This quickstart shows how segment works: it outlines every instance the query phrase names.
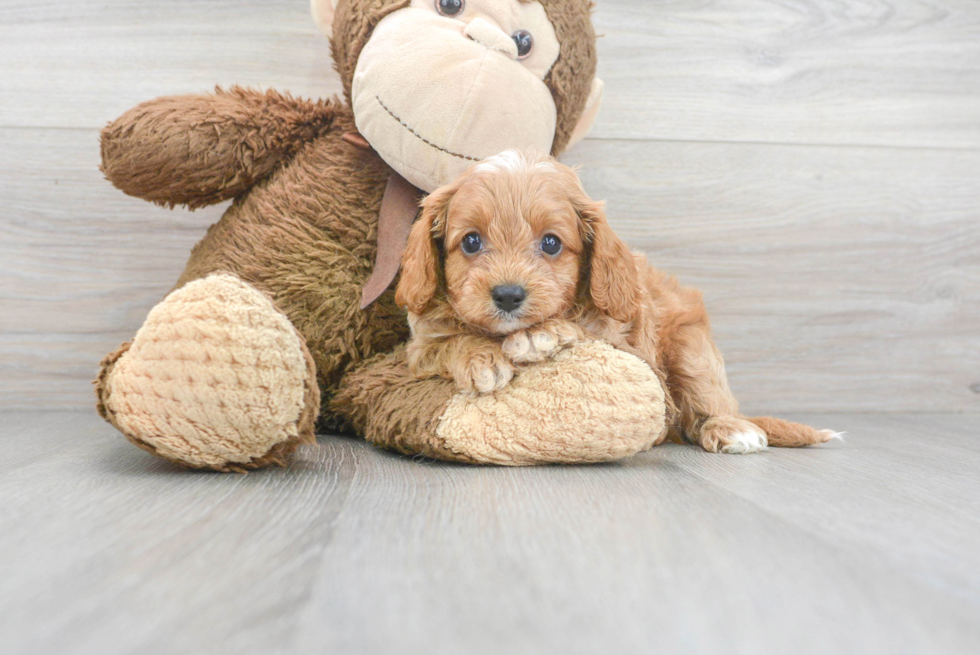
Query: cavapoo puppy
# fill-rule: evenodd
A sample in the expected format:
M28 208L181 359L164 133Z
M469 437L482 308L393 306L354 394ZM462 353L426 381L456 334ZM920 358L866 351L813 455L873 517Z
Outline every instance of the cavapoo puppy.
M454 380L460 389L484 393L505 387L521 365L541 361L580 338L600 339L638 356L666 376L667 387L675 408L673 433L713 452L745 453L764 449L767 445L800 446L827 441L837 434L767 417L743 418L727 383L722 356L713 342L700 291L685 287L648 264L644 255L631 252L609 227L601 203L588 198L573 170L549 158L508 151L475 165L453 183L432 193L423 201L421 216L411 229L395 300L408 311L412 337L407 347L409 368L418 377L443 376Z

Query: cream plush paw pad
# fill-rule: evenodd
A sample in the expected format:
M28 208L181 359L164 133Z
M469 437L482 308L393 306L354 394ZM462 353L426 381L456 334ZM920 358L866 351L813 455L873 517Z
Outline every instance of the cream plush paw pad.
M511 465L529 465L545 463L583 463L615 460L650 448L665 436L665 405L663 388L659 379L646 363L635 356L598 341L583 341L557 354L553 359L526 367L519 372L504 390L481 396L456 394L449 402L440 419L436 434L448 449L480 463Z
M299 439L307 383L311 373L301 339L286 317L260 292L231 275L210 275L174 291L151 311L128 351L117 361L106 382L105 405L113 423L133 441L163 457L195 467L229 469L267 456L277 445Z

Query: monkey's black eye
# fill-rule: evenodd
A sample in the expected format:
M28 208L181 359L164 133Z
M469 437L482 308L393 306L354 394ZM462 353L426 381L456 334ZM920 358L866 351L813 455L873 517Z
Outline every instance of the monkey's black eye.
M436 7L439 13L445 16L455 17L461 13L465 6L465 0L435 0Z
M480 235L475 231L464 236L461 245L463 252L470 255L478 253L483 247L482 241Z
M556 255L562 250L562 244L560 240L556 235L549 234L544 236L539 247L543 252L549 255Z
M534 42L532 34L529 31L521 29L514 32L511 37L517 45L518 59L523 59L528 57L532 51Z

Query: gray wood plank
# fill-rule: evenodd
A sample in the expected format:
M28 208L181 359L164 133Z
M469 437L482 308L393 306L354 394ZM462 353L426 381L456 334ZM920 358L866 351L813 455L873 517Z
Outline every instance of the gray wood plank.
M312 584L310 576L332 536L333 522L346 497L354 472L350 459L351 443L337 440L325 448L307 448L287 470L270 470L248 475L223 475L185 471L134 448L91 412L63 414L0 414L14 429L0 428L0 448L32 453L32 460L0 473L0 651L7 653L120 653L127 652L176 653L197 652L218 643L229 652L276 652L290 638L297 610L305 604Z
M597 198L607 198L611 222L629 243L650 253L653 262L704 290L719 341L727 357L732 383L747 411L977 410L980 402L980 194L980 151L587 141L565 160L579 165L587 189ZM91 407L91 380L100 357L133 334L151 308L175 282L193 245L224 209L223 205L196 212L166 210L120 194L98 173L97 133L93 130L16 130L0 130L6 153L0 163L0 407Z
M612 138L798 143L965 147L976 148L980 143L980 7L971 0L851 2L824 2L817 0L726 2L708 0L701 2L608 0L598 3L595 21L599 34L600 73L608 85L595 137Z
M83 443L88 439L104 439L110 436L92 417L90 412L81 415L78 411L59 411L47 410L42 414L35 412L8 412L0 413L0 447L3 453L3 458L0 462L0 474L52 456L75 443ZM80 417L82 429L78 430Z
M709 455L692 446L666 445L619 463L598 466L513 469L454 466L394 456L347 438L321 437L319 447L304 449L291 467L240 476L182 471L131 446L91 412L0 412L0 449L16 458L31 453L31 460L0 471L0 651L22 653L192 652L217 645L230 652L445 653L636 652L717 653L971 653L980 647L980 553L977 514L980 416L942 414L873 416L816 414L790 417L849 431L848 441L804 450L775 449L753 456Z
M980 7L970 0L894 1L858 5L801 0L794 2L642 2L635 0L605 0L597 4L595 23L600 35L600 74L609 86L594 136L607 138L980 147ZM0 77L0 126L98 127L140 101L159 95L204 91L219 83L272 86L306 96L330 95L341 88L332 70L326 39L317 34L304 2L153 0L115 2L108 6L97 0L79 0L65 7L19 0L8 0L0 10L0 61L7 63Z
M341 92L340 81L333 69L328 40L317 31L310 16L309 2L252 0L242 2L181 0L125 0L109 4L96 0L83 0L62 5L15 0L6 0L0 10L0 61L6 63L0 77L0 126L100 127L139 102L161 95L208 92L217 84L271 87L310 97L330 96Z
M953 490L941 464L887 460L870 467L876 445L888 439L912 447L922 436L941 443L955 438L969 444L969 465L978 465L977 417L957 420L958 428L935 434L902 431L896 420L872 431L877 418L810 417L853 429L849 444L801 451L772 451L758 457L719 457L685 446L664 446L615 466L508 470L442 466L406 466L404 460L358 451L359 475L337 525L337 536L325 554L319 581L302 621L301 651L436 653L636 652L703 653L966 653L980 646L980 628L976 625L980 588L969 570L977 565L978 525L938 498L905 505L909 498L951 491L976 498L976 481L960 480ZM938 562L946 575L935 577Z
M826 541L858 558L873 559L917 581L973 603L980 603L980 475L980 416L884 414L878 415L794 415L799 420L827 426L844 425L846 443L816 450L779 450L777 460L762 458L733 462L727 458L710 457L693 449L678 450L673 461L684 470L809 533L813 539ZM642 466L647 454L630 460L630 465Z

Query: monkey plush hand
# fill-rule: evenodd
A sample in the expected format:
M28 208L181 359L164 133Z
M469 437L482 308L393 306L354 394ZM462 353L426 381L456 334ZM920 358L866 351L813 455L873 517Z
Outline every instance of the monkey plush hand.
M96 383L99 412L132 442L164 458L193 467L236 471L285 461L297 444L313 439L318 417L323 428L352 428L373 443L402 452L468 462L518 464L603 461L633 454L663 439L666 411L661 380L642 360L598 342L583 342L524 372L505 390L477 398L458 394L450 380L413 378L407 370L404 347L408 332L404 310L395 306L390 284L419 195L452 180L472 163L508 148L535 148L557 154L585 135L597 112L602 86L595 74L595 41L586 0L312 0L314 19L331 38L335 64L344 85L345 99L310 102L277 93L239 89L157 99L135 107L102 130L102 170L122 191L160 204L199 207L229 199L236 200L194 249L176 287L152 310L135 337L105 358Z

